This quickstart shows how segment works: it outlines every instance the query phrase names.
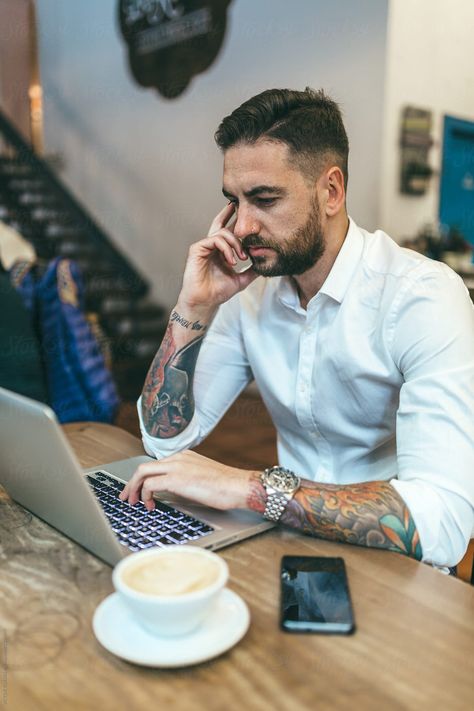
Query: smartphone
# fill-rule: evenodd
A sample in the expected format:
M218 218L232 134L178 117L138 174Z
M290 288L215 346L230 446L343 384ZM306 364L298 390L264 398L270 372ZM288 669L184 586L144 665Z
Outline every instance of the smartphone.
M281 615L280 622L282 630L290 632L308 632L332 634L348 634L353 633L355 626L344 559L336 557L283 556L281 567Z

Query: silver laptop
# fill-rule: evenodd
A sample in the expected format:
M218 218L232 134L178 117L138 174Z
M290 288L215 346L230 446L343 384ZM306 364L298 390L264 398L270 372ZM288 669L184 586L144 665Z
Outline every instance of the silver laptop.
M271 528L273 524L254 512L238 509L222 512L165 493L155 497L156 509L148 513L142 503L132 506L118 499L118 495L139 464L152 459L146 455L114 462L82 471L53 412L48 406L0 387L0 483L14 500L112 566L126 555L149 547L183 543L214 549L223 547Z

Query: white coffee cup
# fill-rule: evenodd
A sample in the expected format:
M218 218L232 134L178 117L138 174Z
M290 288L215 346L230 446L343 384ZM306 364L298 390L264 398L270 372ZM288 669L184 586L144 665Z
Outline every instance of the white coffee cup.
M224 560L214 553L197 547L184 545L171 545L164 548L154 548L135 553L125 558L115 566L112 577L114 586L122 600L143 627L153 634L161 636L174 636L185 635L197 627L211 611L228 579L228 567Z

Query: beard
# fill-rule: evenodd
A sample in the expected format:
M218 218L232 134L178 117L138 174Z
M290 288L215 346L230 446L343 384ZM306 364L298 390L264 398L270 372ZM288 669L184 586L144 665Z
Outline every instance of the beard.
M252 269L258 274L266 277L289 276L302 274L312 267L321 257L325 250L325 241L321 224L319 206L313 199L309 216L305 224L293 232L290 237L282 241L262 240L258 235L252 234L243 238L241 242L245 251L250 247L264 247L271 248L276 253L276 260L268 263L267 258L263 256L249 256L252 262Z

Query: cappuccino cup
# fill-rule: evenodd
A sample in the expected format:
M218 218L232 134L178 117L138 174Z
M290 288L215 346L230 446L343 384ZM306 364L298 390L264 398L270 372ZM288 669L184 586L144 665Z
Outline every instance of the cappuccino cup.
M114 586L123 602L145 629L155 635L168 637L188 634L201 624L211 611L228 579L228 567L224 560L212 552L196 547L184 545L171 545L164 548L154 548L135 553L120 561L114 569L112 577Z

